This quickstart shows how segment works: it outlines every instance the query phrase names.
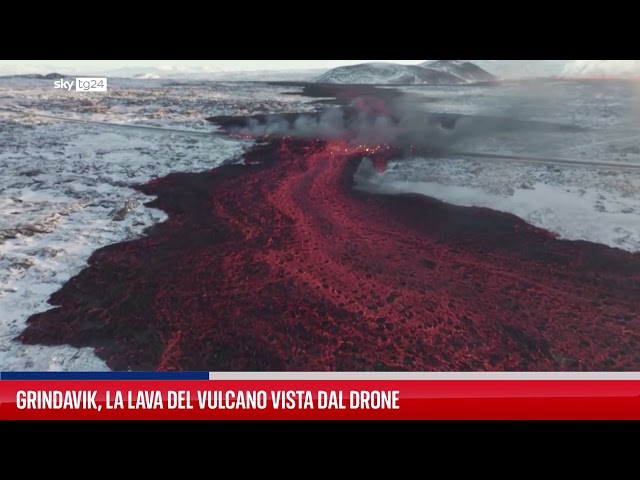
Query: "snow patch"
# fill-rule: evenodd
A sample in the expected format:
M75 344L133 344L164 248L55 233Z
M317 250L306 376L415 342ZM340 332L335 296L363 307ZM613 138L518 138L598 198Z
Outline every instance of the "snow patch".
M248 114L265 111L312 110L305 98L286 94L293 89L269 87L261 84L230 84L210 82L183 82L149 79L110 79L108 93L84 93L55 91L51 80L28 78L0 78L0 146L0 276L0 370L77 371L106 370L106 365L89 349L78 349L66 346L51 347L24 345L16 340L31 315L53 308L46 300L84 268L89 257L100 247L142 236L146 228L167 218L164 212L144 206L152 199L131 188L174 172L190 172L214 168L224 162L236 161L251 142L239 142L215 135L205 116L213 114ZM65 117L125 125L116 129L98 125L62 122L57 120L10 113L27 110ZM140 126L155 126L160 130L141 129Z

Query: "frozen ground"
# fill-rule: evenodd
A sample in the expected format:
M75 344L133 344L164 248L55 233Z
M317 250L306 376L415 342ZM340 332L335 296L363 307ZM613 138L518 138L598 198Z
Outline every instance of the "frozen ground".
M207 116L311 110L314 102L283 93L285 89L253 83L176 82L165 80L110 80L108 93L88 94L53 90L52 80L0 80L0 109L27 111L96 121L171 129L162 131L66 123L40 117L18 116L0 110L0 370L101 370L107 367L89 351L65 347L26 347L14 341L30 315L49 308L47 297L83 268L91 253L102 246L140 236L146 227L165 218L163 213L143 206L149 199L130 187L174 171L197 171L235 160L247 145L217 136L204 120ZM444 159L413 158L391 163L389 170L370 179L374 187L384 192L419 192L459 205L479 205L510 212L568 239L588 240L640 252L640 173L616 169L527 164L453 157ZM574 124L595 129L589 132L511 133L468 139L456 146L459 150L508 154L515 153L640 164L640 138L637 91L628 84L559 83L527 86L439 88L423 87L409 89L429 99L429 110L461 113L513 115L522 118Z
M561 239L592 241L631 251L640 251L640 174L596 169L539 165L507 165L457 159L451 159L445 162L421 159L391 164L389 170L371 179L376 190L385 193L420 193L460 206L481 206L514 214L534 225L548 229L558 234Z
M90 350L65 347L24 346L14 341L31 314L51 308L47 303L48 297L82 269L93 251L101 247L141 235L146 227L165 218L164 212L143 207L150 199L130 187L173 172L204 170L237 158L248 144L204 133L214 131L202 118L215 114L241 114L307 108L300 97L283 95L255 84L245 84L239 97L237 87L211 83L188 85L165 81L133 80L111 81L108 94L86 94L53 90L51 80L0 80L0 107L90 120L132 125L145 125L174 129L169 132L66 123L39 117L24 117L0 111L0 370L102 370L107 368ZM173 130L195 131L200 133L188 134Z
M391 163L388 170L371 178L369 186L386 193L406 192L425 194L456 205L486 207L515 214L533 224L551 230L564 239L592 241L631 251L640 251L640 168L640 86L624 82L548 82L523 85L513 84L502 87L434 88L407 88L431 99L427 108L432 111L480 115L510 115L520 119L546 121L583 127L586 131L571 133L565 131L549 132L518 132L466 138L455 146L456 150L488 153L527 155L581 160L586 166L544 165L485 159L468 159L458 156L442 159L413 158ZM590 162L613 162L635 166L635 170L589 166Z

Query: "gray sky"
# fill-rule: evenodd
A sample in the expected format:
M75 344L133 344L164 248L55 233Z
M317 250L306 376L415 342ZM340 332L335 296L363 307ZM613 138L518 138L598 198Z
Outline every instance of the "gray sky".
M389 62L409 64L417 64L423 60L0 60L0 70L8 71L13 68L17 71L23 71L30 67L38 70L48 66L55 71L69 70L78 71L82 70L93 71L106 71L119 69L125 67L188 68L219 70L283 70L332 68L337 66L368 62Z

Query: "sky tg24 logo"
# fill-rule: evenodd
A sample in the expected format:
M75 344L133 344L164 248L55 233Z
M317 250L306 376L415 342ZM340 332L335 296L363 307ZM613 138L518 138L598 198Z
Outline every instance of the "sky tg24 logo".
M75 88L76 91L89 92L107 92L107 78L77 78L70 80L65 80L61 79L54 81L54 89L60 89L70 91Z

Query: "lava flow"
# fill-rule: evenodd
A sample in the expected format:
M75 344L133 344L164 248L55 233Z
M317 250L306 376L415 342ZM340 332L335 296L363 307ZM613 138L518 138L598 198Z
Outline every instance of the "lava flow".
M205 173L174 174L139 187L146 194L158 196L149 206L167 211L169 220L152 228L144 238L103 248L90 257L89 266L49 299L54 309L32 316L20 340L30 344L68 344L78 347L93 347L113 370L298 371L491 371L640 370L640 255L591 243L564 241L511 215L485 209L456 207L419 195L378 195L355 190L352 185L363 155L358 149L340 142L289 139L260 143L246 154L245 165L227 165ZM374 159L389 152L369 152Z

